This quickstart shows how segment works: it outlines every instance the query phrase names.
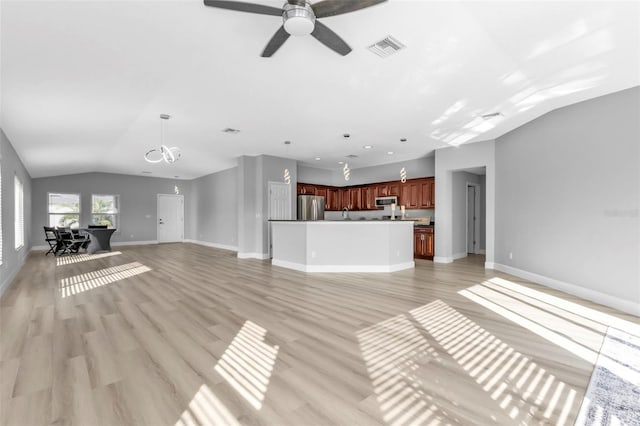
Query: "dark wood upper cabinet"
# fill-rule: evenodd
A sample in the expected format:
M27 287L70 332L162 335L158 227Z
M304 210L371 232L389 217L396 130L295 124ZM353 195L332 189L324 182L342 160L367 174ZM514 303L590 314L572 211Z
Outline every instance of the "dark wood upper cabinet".
M297 183L297 195L313 195L325 197L325 211L340 211L345 207L352 211L363 210L377 210L375 203L375 197L398 196L398 207L404 205L406 209L435 209L435 178L408 179L404 184L398 181L377 183L355 187L334 187L301 183Z
M419 208L424 209L433 209L435 206L435 183L434 178L427 178L423 179L419 182L420 194L420 203Z
M362 210L375 210L376 208L375 204L376 190L373 185L368 185L361 188L361 202L360 206Z
M327 188L327 198L325 203L328 207L324 209L331 211L336 211L341 209L341 201L339 192L339 188Z
M416 182L408 181L401 185L400 205L404 205L406 209L418 209L420 205L419 188L419 184Z
M325 210L329 210L329 201L327 195L327 188L323 186L316 186L315 193L316 196L320 196L324 197Z
M298 195L316 195L316 185L302 183L298 183L297 186L297 191Z

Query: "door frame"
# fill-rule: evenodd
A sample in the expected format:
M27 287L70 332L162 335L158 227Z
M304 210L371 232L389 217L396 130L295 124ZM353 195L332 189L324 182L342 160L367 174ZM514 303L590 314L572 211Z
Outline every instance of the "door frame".
M272 186L282 186L286 185L288 188L288 204L287 213L288 219L284 220L291 220L293 215L292 209L293 207L292 192L292 188L293 184L287 184L283 182L275 181L268 181L267 186L268 195L267 202L267 211L268 215L267 220L268 225L267 228L267 252L268 258L272 258L272 248L271 221L270 223L271 216Z
M184 242L184 196L175 194L162 194L158 193L156 200L156 240L160 244L159 237L159 199L161 196L174 198L182 200L181 206L182 210L181 212L182 220L180 225L181 227L180 232L182 237L176 242Z
M480 239L480 193L481 185L478 183L466 182L465 201L466 208L465 213L466 220L465 221L465 249L466 253L479 254L481 251L479 247ZM474 187L474 214L476 218L474 233L474 241L475 241L473 253L468 251L469 245L469 187Z

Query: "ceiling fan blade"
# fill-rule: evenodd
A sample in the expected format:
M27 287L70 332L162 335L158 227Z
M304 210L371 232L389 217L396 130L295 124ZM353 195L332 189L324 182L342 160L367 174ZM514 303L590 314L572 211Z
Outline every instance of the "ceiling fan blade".
M278 30L273 36L265 48L261 55L263 57L270 57L283 45L285 41L289 38L290 34L285 31L284 26L281 26Z
M282 16L283 10L279 8L257 4L238 1L222 0L204 0L204 4L207 6L238 11L245 12L277 16Z
M347 1L343 0L324 0L311 5L316 18L320 18L342 14L355 11L376 5L384 2L388 0L351 0Z
M346 44L346 42L339 37L336 33L320 22L316 19L314 31L310 34L322 43L339 54L344 56L351 52L350 46Z

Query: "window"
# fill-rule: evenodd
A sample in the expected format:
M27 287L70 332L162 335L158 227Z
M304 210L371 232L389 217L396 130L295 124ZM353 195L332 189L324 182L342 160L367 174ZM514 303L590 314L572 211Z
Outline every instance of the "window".
M20 180L17 175L14 178L15 212L14 220L15 240L15 249L18 250L24 246L24 219L23 188L23 184Z
M48 193L48 204L49 226L56 227L63 227L78 228L80 220L80 194Z
M106 225L110 228L118 228L118 222L119 200L119 195L92 195L92 224L97 225Z

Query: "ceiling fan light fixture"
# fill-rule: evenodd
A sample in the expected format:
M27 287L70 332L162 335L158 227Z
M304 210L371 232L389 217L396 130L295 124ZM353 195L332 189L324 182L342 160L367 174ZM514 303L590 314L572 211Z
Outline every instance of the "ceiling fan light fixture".
M294 5L286 3L283 8L284 10L283 15L283 25L286 32L291 35L298 36L302 36L311 34L315 27L315 16L310 6L306 3L304 6Z

